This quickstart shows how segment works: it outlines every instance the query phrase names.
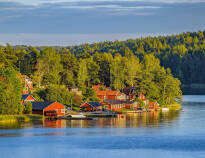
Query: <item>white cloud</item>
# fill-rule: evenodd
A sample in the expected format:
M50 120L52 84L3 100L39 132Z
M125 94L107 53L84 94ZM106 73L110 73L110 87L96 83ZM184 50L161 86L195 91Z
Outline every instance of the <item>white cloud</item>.
M94 9L98 8L96 9L103 8L113 9L122 10L129 10L144 9L158 9L162 7L156 6L128 6L112 5L91 5L89 6L85 5L81 6L77 5L70 5L68 6L62 6L61 8L76 9Z

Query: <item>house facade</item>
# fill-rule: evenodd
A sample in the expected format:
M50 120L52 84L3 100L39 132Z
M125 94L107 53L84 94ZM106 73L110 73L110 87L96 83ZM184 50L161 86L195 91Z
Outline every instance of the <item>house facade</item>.
M158 108L158 103L156 102L148 102L147 107L148 105L148 109L150 109L157 110Z
M106 100L126 100L126 95L118 91L106 90L108 91L96 91L96 94L97 96L101 101Z
M124 101L118 100L104 100L103 105L105 109L112 111L120 111L124 109L134 109L139 108L139 103L137 102Z
M83 104L79 107L85 111L102 111L103 109L102 104L101 104L98 102L88 102Z
M21 99L23 104L25 104L27 102L34 102L35 100L35 99L32 95L28 94L23 94L25 95L22 95Z

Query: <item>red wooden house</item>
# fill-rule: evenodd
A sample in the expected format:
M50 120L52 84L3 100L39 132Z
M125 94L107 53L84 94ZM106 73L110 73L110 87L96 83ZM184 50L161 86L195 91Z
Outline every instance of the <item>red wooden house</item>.
M122 93L118 91L114 91L109 90L105 91L96 91L96 94L97 96L101 101L106 100L126 100L126 98L125 94Z
M127 87L123 89L123 93L127 95L127 99L131 101L135 100L136 97L142 101L146 104L147 104L147 100L144 94L142 93L138 94L140 93L137 93L137 91L136 87Z
M106 109L112 111L119 111L125 109L135 109L139 108L139 103L137 102L124 101L118 100L104 100L103 104L102 102L104 109Z
M35 98L31 95L27 94L23 94L25 95L22 95L21 99L23 104L27 102L34 102L35 100Z
M148 102L147 107L148 105L148 109L152 109L157 110L158 106L158 103L156 102Z
M63 104L56 102L32 102L32 113L35 114L41 114L47 116L53 115L58 116L64 116L65 114L66 106L63 105Z
M126 87L123 89L123 93L127 95L127 100L134 100L136 97L136 87Z
M102 111L102 105L98 102L88 102L86 103L85 103L80 106L82 110L83 109L85 111Z

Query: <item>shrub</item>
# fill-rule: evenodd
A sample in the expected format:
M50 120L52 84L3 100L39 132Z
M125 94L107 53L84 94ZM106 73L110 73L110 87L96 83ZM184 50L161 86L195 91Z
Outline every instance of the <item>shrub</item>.
M24 106L24 112L23 110L24 114L32 114L32 103L31 102L27 102Z

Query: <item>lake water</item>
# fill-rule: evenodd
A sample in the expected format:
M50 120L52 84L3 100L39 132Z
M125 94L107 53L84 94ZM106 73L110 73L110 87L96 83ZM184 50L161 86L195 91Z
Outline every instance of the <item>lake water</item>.
M145 114L119 115L117 118L101 118L94 120L86 120L64 121L66 120L36 122L20 124L0 124L0 158L59 158L63 157L70 158L149 158L205 158L205 96L190 96L192 95L183 97L183 106L184 111L172 112L166 112L162 113L158 112L152 112Z

